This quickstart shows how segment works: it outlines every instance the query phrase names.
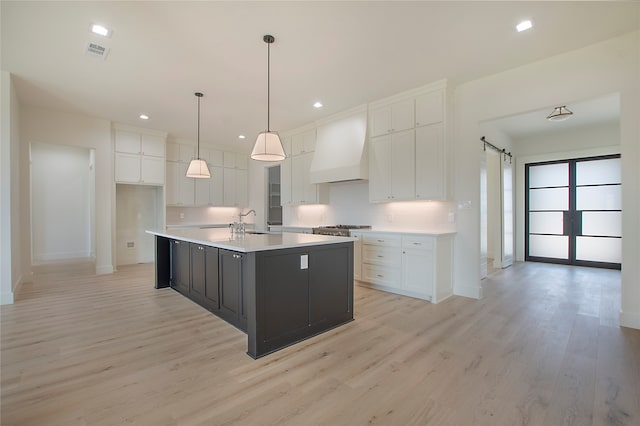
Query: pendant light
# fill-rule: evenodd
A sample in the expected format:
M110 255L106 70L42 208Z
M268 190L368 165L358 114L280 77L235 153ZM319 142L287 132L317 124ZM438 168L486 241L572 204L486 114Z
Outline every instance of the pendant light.
M563 121L569 118L573 115L573 112L566 108L566 106L559 106L554 108L553 112L546 117L548 121Z
M199 158L200 136L200 100L202 96L203 98L203 93L198 92L194 93L197 98L198 109L197 132L197 155L196 159L191 160L188 168L186 173L186 177L195 178L209 178L211 177L206 161Z
M251 154L251 158L255 160L268 162L279 161L283 160L286 156L278 133L270 130L269 122L270 116L270 45L274 42L275 38L271 35L264 35L263 40L268 45L268 59L267 74L268 78L267 91L267 130L259 133L255 145Z

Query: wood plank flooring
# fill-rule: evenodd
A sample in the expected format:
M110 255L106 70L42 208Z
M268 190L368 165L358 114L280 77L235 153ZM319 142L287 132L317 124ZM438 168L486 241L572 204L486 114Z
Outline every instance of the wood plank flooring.
M486 297L479 301L454 296L439 305L356 286L354 322L255 361L246 355L246 335L170 289L154 290L152 264L123 267L114 275L90 276L87 268L58 266L36 274L33 284L24 284L15 305L1 307L1 425L263 425L636 425L640 424L640 331L618 327L620 272L530 263L495 272L483 281Z

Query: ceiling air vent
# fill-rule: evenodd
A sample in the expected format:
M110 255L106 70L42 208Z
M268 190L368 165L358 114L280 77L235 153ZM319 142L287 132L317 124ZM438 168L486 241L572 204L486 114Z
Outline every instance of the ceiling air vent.
M109 52L109 48L98 44L94 42L87 42L86 49L85 53L89 56L100 58L104 60Z

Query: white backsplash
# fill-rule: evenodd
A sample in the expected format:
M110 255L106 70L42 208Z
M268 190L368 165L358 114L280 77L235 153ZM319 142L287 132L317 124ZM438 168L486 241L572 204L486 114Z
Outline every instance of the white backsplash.
M167 207L166 214L166 225L206 224L227 224L236 221L240 212L239 208L233 207L183 207ZM247 223L253 223L254 218L251 214L249 217L245 218Z
M311 227L321 225L347 224L352 225L371 225L374 229L400 231L456 231L455 221L449 221L455 219L456 203L447 201L420 201L385 203L370 203L368 197L368 183L364 182L352 183L330 184L330 201L328 205L307 205L288 207L283 208L283 220L285 225Z

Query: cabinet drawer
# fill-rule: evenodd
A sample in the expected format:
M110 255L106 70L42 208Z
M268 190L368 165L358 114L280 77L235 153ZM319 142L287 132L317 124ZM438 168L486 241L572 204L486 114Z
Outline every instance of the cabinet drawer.
M369 263L382 265L399 266L401 262L401 253L399 249L394 247L386 247L371 245L363 245L362 250L362 259L363 263Z
M435 240L433 237L423 236L408 236L402 238L402 249L429 250L433 250L435 246Z
M394 235L370 234L364 234L362 240L364 244L369 245L374 245L392 247L400 247L401 243L401 237Z
M362 264L362 273L363 281L367 282L396 288L400 287L400 279L401 275L399 269L384 266L368 264Z

